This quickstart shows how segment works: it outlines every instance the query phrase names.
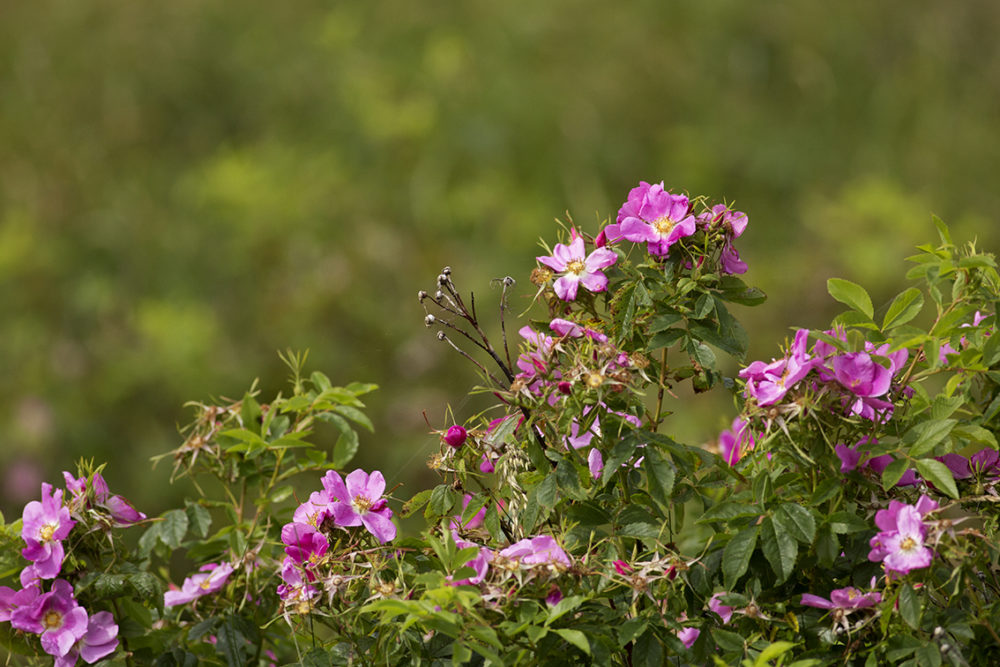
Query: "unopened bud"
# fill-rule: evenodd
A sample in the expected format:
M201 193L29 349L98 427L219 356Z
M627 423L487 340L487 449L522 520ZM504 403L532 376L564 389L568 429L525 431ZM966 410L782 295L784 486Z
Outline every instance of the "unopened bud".
M450 276L452 271L450 267L451 266L445 266L442 270L442 275L446 276Z
M459 425L450 426L443 437L444 442L453 448L458 449L463 445L467 437L467 432L465 428Z
M428 297L428 293L424 290L420 290L418 293L418 301L422 302L422 301Z
M424 320L425 326L429 327L433 325L436 321L436 317L432 314L427 314Z
M502 281L503 285L506 287L512 287L516 284L516 280L510 276L505 276Z
M600 248L604 247L607 243L607 237L606 233L603 228L598 235L594 240L594 244L596 248Z
M437 290L435 294L435 299L437 300L441 300L444 296L443 292L441 290Z
M447 284L448 280L448 276L442 273L437 277L437 281L439 285L443 285Z
M561 381L557 383L557 388L559 392L565 395L569 395L571 392L571 383L567 381Z
M442 341L446 341L447 337L444 331L439 331L437 335L438 340Z

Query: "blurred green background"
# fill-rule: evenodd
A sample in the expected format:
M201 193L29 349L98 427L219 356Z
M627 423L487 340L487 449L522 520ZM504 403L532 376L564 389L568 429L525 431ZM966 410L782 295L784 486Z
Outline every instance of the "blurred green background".
M241 395L255 376L269 393L282 387L287 374L275 351L310 348L310 365L342 385L356 378L383 386L368 402L378 433L364 436L358 465L381 468L406 497L426 481L425 457L438 446L424 422L443 427L448 402L461 420L472 410L462 399L477 377L425 330L415 295L448 263L462 287L477 291L481 305L497 297L489 279L510 273L525 294L539 236L555 240L554 218L567 211L592 234L639 180L664 181L669 189L734 201L751 219L739 248L751 267L747 280L771 294L770 302L744 314L754 357L771 358L791 325L823 326L838 309L826 295L825 280L836 275L863 283L883 305L902 287L903 259L915 244L933 239L932 211L947 220L960 237L996 248L1000 190L1000 6L993 2L667 2L373 0L366 2L174 0L164 3L39 0L0 3L0 332L0 505L9 515L80 455L109 461L108 482L149 513L166 509L168 466L150 469L149 457L178 445L177 427L190 419L184 400ZM730 396L691 399L674 431L693 442L710 440L734 415Z

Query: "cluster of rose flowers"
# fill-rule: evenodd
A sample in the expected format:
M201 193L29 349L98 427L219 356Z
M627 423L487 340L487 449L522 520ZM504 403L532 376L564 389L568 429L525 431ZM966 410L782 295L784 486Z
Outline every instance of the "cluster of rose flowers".
M747 268L732 242L745 231L748 221L745 213L733 210L721 203L696 214L693 203L687 196L666 191L662 182L652 185L644 181L632 189L617 215L616 222L605 227L594 240L595 249L587 254L584 238L571 229L571 244L556 244L551 255L536 257L538 261L555 275L543 275L538 282L544 282L556 276L552 289L563 301L575 301L580 285L592 293L604 292L609 281L603 271L616 263L618 256L606 246L625 241L646 244L648 254L658 259L664 259L675 244L699 231L717 239L719 269L725 274L743 274ZM696 262L704 262L705 256L698 256Z
M69 472L63 472L68 496L48 483L43 483L41 500L28 502L23 511L22 519L23 557L30 562L20 573L21 589L16 591L6 586L0 587L0 621L7 621L17 630L39 636L42 650L55 657L56 667L71 667L80 658L91 664L115 651L118 645L118 627L112 614L107 611L89 612L76 601L74 585L61 577L66 553L64 543L80 521L102 523L104 528L127 526L147 518L121 496L111 494L105 481L98 471L88 481L88 477L74 478Z

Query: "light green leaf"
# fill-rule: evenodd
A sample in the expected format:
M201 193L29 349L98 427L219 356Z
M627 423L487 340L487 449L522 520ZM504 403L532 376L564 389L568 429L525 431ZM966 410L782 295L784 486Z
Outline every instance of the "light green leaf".
M590 646L585 634L581 631L577 630L561 628L553 630L569 643L575 646L588 655L590 655Z
M849 306L854 310L862 313L870 319L872 318L874 311L871 298L863 287L853 282L838 278L832 278L827 281L828 292L834 299Z
M944 463L933 459L921 459L916 461L916 467L918 472L928 481L934 484L938 489L954 499L959 499L959 494L952 473Z
M896 296L890 306L884 318L882 327L883 331L903 324L911 320L918 315L924 304L924 298L922 293L919 289L911 287Z

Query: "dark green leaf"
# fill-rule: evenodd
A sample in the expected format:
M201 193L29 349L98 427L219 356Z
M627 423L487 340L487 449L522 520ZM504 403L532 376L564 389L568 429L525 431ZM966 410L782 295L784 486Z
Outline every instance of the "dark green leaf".
M734 588L737 581L746 571L751 557L755 548L760 530L759 526L755 525L744 529L735 535L726 546L723 552L722 569L725 579L726 588Z
M787 503L780 506L775 514L775 519L792 535L799 541L807 545L811 545L815 537L816 526L814 518L809 510L802 505L794 503Z
M798 546L794 537L779 523L767 517L761 526L761 549L777 578L777 584L783 583L793 573L798 551Z
M921 612L921 604L920 597L909 584L904 584L900 591L898 601L899 611L904 621L914 629L919 629Z
M551 510L555 505L558 499L558 489L557 480L555 475L549 475L535 488L535 497L537 502L544 507Z
M663 456L656 446L646 446L645 451L645 456L642 467L646 472L649 495L666 510L670 507L675 477L675 472L673 466Z
M188 528L188 517L184 510L176 509L164 513L160 527L159 535L162 542L172 549L179 548Z

